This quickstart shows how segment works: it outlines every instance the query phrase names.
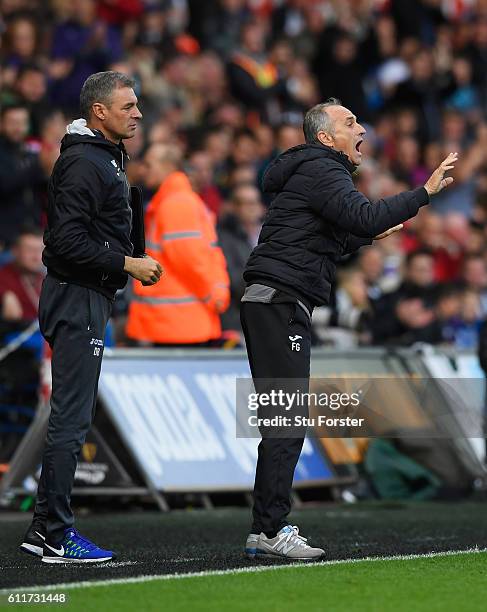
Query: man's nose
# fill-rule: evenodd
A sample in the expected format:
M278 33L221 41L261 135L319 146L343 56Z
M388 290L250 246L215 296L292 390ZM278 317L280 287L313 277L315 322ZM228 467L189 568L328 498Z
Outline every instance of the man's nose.
M364 136L366 134L366 130L361 124L357 124L358 130L358 132L360 136Z
M134 112L133 118L141 119L142 117L143 116L138 107L135 108L135 114Z

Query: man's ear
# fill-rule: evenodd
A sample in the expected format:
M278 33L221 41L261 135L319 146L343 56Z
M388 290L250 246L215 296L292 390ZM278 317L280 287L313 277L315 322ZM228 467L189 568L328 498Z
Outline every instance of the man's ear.
M320 130L317 134L317 138L321 143L330 147L333 147L334 145L332 137L326 132Z
M100 103L94 103L92 106L92 111L94 116L98 119L102 121L105 120L106 116L106 110L107 110L104 104Z

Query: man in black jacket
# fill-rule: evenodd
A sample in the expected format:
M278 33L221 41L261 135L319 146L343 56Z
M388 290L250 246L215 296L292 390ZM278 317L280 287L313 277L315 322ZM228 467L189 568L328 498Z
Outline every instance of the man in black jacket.
M444 173L453 167L458 154L450 154L423 187L372 203L355 189L351 174L361 162L360 148L365 132L353 113L334 98L307 111L303 126L306 144L293 147L278 157L266 171L263 182L264 190L276 194L268 212L256 247L250 256L243 276L247 284L241 307L241 318L251 370L257 392L268 389L269 379L293 393L292 379L300 379L299 391L307 393L310 368L311 316L314 306L327 305L335 273L335 266L340 257L400 229L404 221L416 215L420 207L427 204L431 196L453 181L452 177L444 178ZM247 555L264 554L296 559L319 558L323 553L322 549L309 547L296 528L288 524L287 517L290 510L290 495L294 471L303 443L302 431L296 431L293 437L281 431L263 431L259 447L254 492L253 525L246 546Z
M1 108L0 113L0 207L2 218L0 226L0 250L4 246L10 247L14 243L21 228L26 225L39 226L41 217L43 197L47 184L50 169L44 154L36 154L24 143L29 130L29 110L23 105L15 104Z
M122 140L133 137L141 114L138 108L132 80L120 73L110 71L94 74L84 82L80 97L80 107L83 117L70 124L61 145L61 154L55 165L49 185L48 226L44 236L43 260L48 272L41 292L39 308L40 329L52 349L52 382L51 411L33 520L20 547L23 551L42 557L43 562L52 563L105 561L114 558L114 552L100 548L79 534L75 528L70 498L78 456L94 415L106 326L116 290L125 287L129 275L147 285L157 283L162 271L157 261L143 255L144 245L140 206L130 189L124 170L126 155Z

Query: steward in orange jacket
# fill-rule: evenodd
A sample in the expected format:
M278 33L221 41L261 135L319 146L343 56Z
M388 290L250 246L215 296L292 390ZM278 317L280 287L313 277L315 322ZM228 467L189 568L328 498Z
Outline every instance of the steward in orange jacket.
M194 192L186 175L178 169L178 151L168 145L156 144L149 148L144 160L147 170L146 185L153 188L160 185L148 206L145 217L146 247L147 253L162 264L164 272L160 282L151 286L134 285L134 295L130 306L126 333L129 337L137 341L159 344L187 344L204 343L221 336L221 330L219 314L228 308L230 298L229 281L224 255L218 246L213 217L199 196Z

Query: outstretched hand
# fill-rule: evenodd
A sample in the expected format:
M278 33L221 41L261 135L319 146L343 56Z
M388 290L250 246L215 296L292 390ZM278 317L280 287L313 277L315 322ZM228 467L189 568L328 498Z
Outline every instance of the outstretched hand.
M449 154L445 160L438 167L432 174L424 186L424 187L430 196L438 193L445 187L449 185L454 181L453 177L444 177L445 172L452 169L458 159L458 153L454 152Z
M401 230L403 228L403 224L400 224L393 227L378 235L373 239L375 240L379 240L385 238L390 235L396 232Z

